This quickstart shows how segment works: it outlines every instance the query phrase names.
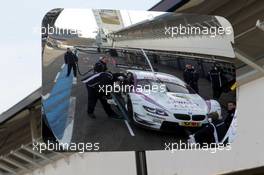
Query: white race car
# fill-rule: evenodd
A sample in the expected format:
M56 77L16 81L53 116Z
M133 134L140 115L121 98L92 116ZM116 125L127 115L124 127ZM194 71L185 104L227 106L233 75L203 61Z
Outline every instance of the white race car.
M130 84L134 87L126 95L126 107L129 115L133 121L135 123L145 127L157 130L166 130L166 128L181 126L187 128L198 128L207 123L208 123L208 114L212 113L216 113L221 117L221 108L219 103L214 100L205 100L197 94L182 80L172 75L164 73L138 70L126 70L130 80Z

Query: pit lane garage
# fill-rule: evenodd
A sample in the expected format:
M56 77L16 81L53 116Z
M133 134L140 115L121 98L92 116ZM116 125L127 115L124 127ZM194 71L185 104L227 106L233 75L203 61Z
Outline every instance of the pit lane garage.
M186 142L190 133L185 131L192 131L200 128L208 122L208 114L216 112L219 118L225 118L226 114L226 103L230 100L235 100L235 92L231 91L224 93L218 101L212 100L212 93L210 80L208 78L208 73L213 65L217 63L223 70L228 78L228 81L234 79L235 72L231 57L233 56L230 40L223 40L219 39L223 45L226 52L222 57L217 48L213 51L208 49L210 44L204 46L202 51L194 47L192 52L177 51L177 47L171 47L172 41L174 44L176 39L169 39L160 31L149 33L148 28L154 24L167 19L172 20L175 16L168 14L152 20L152 22L146 21L140 24L117 31L108 35L107 38L102 39L103 44L100 44L100 50L93 47L86 47L95 40L86 40L84 45L79 44L85 41L79 38L74 39L70 37L62 39L62 36L52 36L51 43L55 40L62 40L51 44L47 45L44 52L43 83L42 94L44 98L44 118L50 119L52 115L56 121L62 121L51 123L47 120L43 121L53 133L57 140L69 142L100 142L102 151L129 150L151 150L164 149L164 142L177 142L182 141ZM95 120L88 117L86 112L87 100L87 94L85 86L79 77L74 83L72 75L67 79L65 78L66 68L63 59L64 50L66 46L79 51L78 55L79 59L78 63L80 72L85 72L89 69L97 62L99 57L106 55L106 52L111 51L112 64L108 65L109 69L112 73L123 73L125 77L129 77L136 80L141 80L141 83L151 87L156 84L161 85L165 85L165 92L154 93L150 95L145 92L141 94L129 93L113 93L111 98L107 101L112 101L111 107L121 116L121 120L116 120L106 117L103 107L98 103L95 109L95 113L98 117ZM200 69L199 94L194 93L181 79L186 64L191 64ZM201 25L207 25L206 20L213 21L211 25L220 26L214 17L204 17L200 19ZM136 30L143 30L143 36L148 36L148 38L140 38L136 37L138 42L131 42ZM191 20L193 16L177 16L177 18L186 18L186 20ZM153 131L153 129L160 130L166 130L173 131L168 133ZM125 40L122 37L114 38L121 35L125 35L132 36ZM164 47L157 49L156 47L161 40ZM52 104L52 109L57 109L59 110L53 111L46 108ZM66 95L57 93L67 89ZM109 43L114 42L115 48L109 47ZM171 103L180 109L172 109ZM207 54L196 53L193 51L206 52ZM183 40L190 40L190 37L184 37ZM175 21L182 23L184 20ZM175 126L179 125L180 131ZM161 23L158 29L162 29ZM144 46L148 48L138 49ZM135 48L137 43L139 48ZM133 44L125 47L127 44ZM165 119L164 115L168 115Z

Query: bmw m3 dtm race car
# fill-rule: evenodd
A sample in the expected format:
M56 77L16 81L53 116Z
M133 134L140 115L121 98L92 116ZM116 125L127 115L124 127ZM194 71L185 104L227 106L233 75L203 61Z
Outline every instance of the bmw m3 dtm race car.
M199 128L208 122L208 115L212 113L216 113L221 117L221 105L215 100L205 100L193 90L182 80L170 74L140 70L126 70L127 77L130 90L121 94L125 102L125 106L133 123L155 130L161 130L171 126L178 126L186 128Z

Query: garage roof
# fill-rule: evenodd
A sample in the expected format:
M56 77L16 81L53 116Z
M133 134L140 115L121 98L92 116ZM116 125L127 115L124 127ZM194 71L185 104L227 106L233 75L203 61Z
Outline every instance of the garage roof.
M18 103L11 108L0 115L0 124L4 123L5 122L18 114L24 110L31 107L29 106L35 102L40 99L40 89L39 89L35 91Z
M263 72L255 69L257 65L263 69L264 63L264 31L263 31L256 27L257 20L264 21L264 1L256 0L194 0L190 0L184 3L182 1L180 6L178 1L163 0L149 10L172 11L171 9L176 6L173 11L182 13L192 13L212 15L222 16L229 20L233 26L234 30L235 38L235 43L234 47L242 53L247 60L245 61L237 60L237 77L239 84L243 84L258 78L264 76Z

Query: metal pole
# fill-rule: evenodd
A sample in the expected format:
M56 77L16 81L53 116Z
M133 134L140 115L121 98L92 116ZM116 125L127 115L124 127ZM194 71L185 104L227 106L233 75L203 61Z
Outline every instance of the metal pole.
M147 61L150 67L152 72L154 73L155 72L148 57L145 52L144 49L142 49L140 50L144 53L143 54Z
M250 66L256 70L262 73L263 75L264 71L264 68L259 65L256 63L250 60L254 60L253 59L246 55L236 48L235 49L235 54L238 59Z
M39 168L42 166L40 164L35 162L36 161L27 156L21 153L17 152L11 151L11 154L14 155L14 156L19 158L25 161L38 167Z
M129 16L130 23L132 26L132 22L129 11L127 11L128 16Z
M10 159L5 157L1 157L2 160L11 164L14 165L14 166L24 170L27 172L28 172L28 169L30 169L24 166L19 162L13 159Z
M147 170L146 154L145 151L135 151L136 164L137 174L138 175L148 175Z
M11 173L12 174L17 174L17 172L13 169L9 167L8 166L1 163L0 164L0 169L2 169L6 171Z

